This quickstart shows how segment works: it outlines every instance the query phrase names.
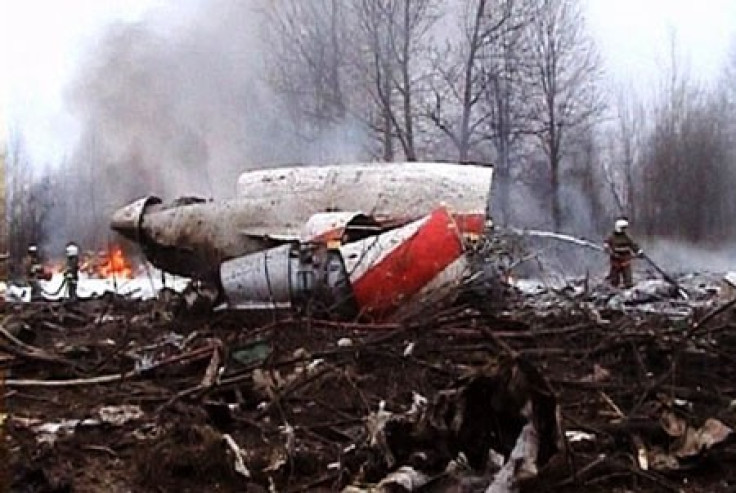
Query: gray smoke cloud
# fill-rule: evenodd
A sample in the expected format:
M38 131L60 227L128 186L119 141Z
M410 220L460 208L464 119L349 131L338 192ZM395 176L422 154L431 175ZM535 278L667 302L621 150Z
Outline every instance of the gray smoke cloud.
M172 8L153 12L139 22L110 25L86 55L67 93L68 108L82 126L79 144L60 169L57 184L62 191L47 223L52 243L60 244L72 238L93 243L108 237L107 219L113 210L133 199L150 193L169 198L184 195L224 198L234 195L237 176L246 169L285 164L363 160L365 136L359 125L348 122L316 141L308 142L296 138L299 122L292 120L267 82L267 51L261 31L264 21L261 1L208 0L172 3Z

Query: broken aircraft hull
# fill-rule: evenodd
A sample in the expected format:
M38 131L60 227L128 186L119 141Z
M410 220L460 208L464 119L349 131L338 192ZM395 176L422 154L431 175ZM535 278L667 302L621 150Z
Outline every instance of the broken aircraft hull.
M230 307L243 309L286 308L331 317L350 319L358 318L374 320L402 319L416 313L419 308L450 300L457 291L458 284L469 271L465 261L463 240L457 225L447 210L440 208L422 219L384 233L332 249L316 244L291 243L223 262L220 268L220 279L224 296Z
M463 238L480 235L484 228L493 168L483 166L436 163L392 163L267 169L243 173L238 182L238 197L226 200L179 199L168 205L155 197L146 197L118 210L112 218L112 228L140 245L147 258L157 267L174 274L216 282L227 294L232 306L287 303L292 304L293 297L284 296L284 286L299 293L301 288L294 272L306 270L299 260L307 257L304 245L317 245L339 254L339 260L332 259L330 265L338 270L333 286L321 283L319 289L341 290L337 286L349 285L349 296L357 305L348 310L378 318L399 312L398 308L423 292L423 299L432 299L432 294L446 291L465 269ZM281 288L270 285L268 293L255 285L261 281L258 271L268 267L280 273ZM334 291L332 301L344 307L343 294ZM320 271L309 275L323 278L332 274ZM396 287L396 291L386 290L387 285Z

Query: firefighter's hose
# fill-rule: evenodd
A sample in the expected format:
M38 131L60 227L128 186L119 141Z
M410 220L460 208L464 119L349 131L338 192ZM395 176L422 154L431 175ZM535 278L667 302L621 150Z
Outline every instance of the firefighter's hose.
M68 278L64 277L64 278L58 289L53 293L50 293L46 291L42 288L40 288L41 292L44 296L51 297L55 297L59 295L64 287L67 286L68 282Z
M678 284L676 280L669 275L650 258L650 257L643 253L641 253L641 257L645 259L662 277L664 280L675 288L678 295L679 296L685 299L689 297L686 291Z

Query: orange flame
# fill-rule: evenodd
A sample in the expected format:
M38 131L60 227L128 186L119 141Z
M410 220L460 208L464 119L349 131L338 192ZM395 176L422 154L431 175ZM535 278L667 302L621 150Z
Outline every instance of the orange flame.
M49 276L56 274L62 274L65 269L65 265L63 261L55 261L51 262L47 262L44 266L44 272Z
M98 274L102 277L114 277L128 279L132 278L132 270L130 262L125 257L121 249L115 246L109 253L105 262L100 265L98 269Z

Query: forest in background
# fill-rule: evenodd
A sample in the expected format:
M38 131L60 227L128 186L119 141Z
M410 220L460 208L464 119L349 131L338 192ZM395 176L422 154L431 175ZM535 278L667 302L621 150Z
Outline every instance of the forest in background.
M673 34L670 55L657 86L644 96L617 85L606 71L578 0L470 0L462 3L433 0L253 0L245 3L216 0L198 8L174 29L162 30L163 19L149 18L134 24L113 24L84 62L67 92L68 107L80 122L80 137L74 149L54 163L32 163L21 133L10 130L7 155L7 209L11 255L21 256L29 242L38 242L54 255L71 239L90 249L104 248L112 239L107 222L112 211L131 200L152 193L167 199L194 194L217 198L233 196L237 174L247 169L297 163L305 165L363 161L455 161L493 164L496 175L490 211L498 224L548 229L598 239L606 233L617 215L627 214L637 235L712 247L727 245L736 239L736 224L730 219L736 207L735 129L734 56L714 82L705 83L686 68Z

